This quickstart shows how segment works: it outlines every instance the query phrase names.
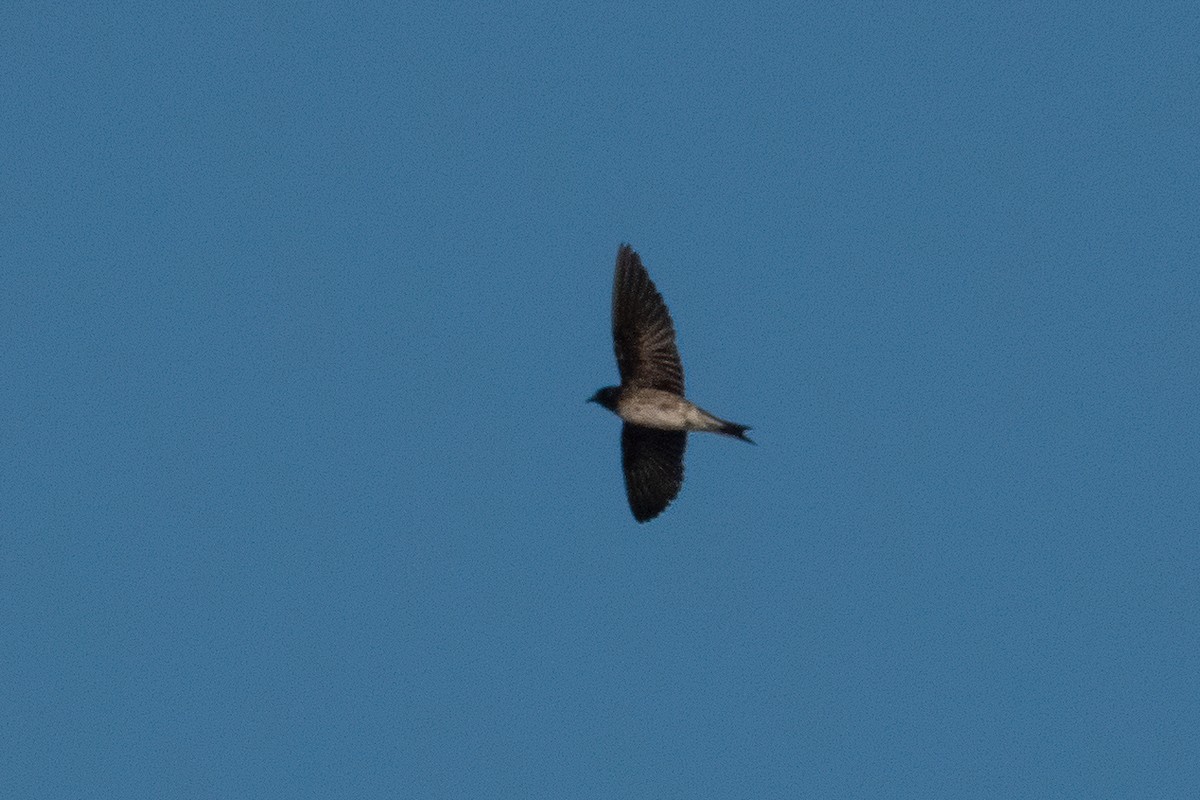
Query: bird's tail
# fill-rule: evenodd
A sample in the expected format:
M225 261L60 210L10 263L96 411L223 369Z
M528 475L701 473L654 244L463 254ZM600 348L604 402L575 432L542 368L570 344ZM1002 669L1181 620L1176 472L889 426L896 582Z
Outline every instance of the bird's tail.
M716 432L736 438L751 444L757 444L744 434L746 431L751 429L750 426L742 425L726 421L723 421L722 427Z

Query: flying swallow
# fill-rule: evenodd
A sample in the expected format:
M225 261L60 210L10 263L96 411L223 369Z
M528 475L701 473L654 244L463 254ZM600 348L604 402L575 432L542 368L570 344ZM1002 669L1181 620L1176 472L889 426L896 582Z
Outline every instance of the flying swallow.
M754 444L745 434L749 427L724 420L699 408L684 397L684 375L676 343L674 327L666 305L636 253L629 245L621 245L618 252L614 279L612 323L614 346L621 384L600 389L589 399L612 411L624 421L621 438L622 460L627 496L635 520L643 523L659 515L677 497L683 481L683 459L688 431L718 432Z

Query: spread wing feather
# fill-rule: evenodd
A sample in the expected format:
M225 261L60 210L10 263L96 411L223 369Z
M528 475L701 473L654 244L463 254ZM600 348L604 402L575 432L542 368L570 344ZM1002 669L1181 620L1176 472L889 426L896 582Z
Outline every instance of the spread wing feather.
M678 496L683 480L683 459L687 438L687 432L652 429L625 423L622 430L622 458L628 501L637 522L645 522L659 515Z
M621 245L617 258L613 295L613 327L614 349L623 386L658 389L684 395L683 367L675 341L675 332L669 312L660 294L651 280L638 255L629 245Z

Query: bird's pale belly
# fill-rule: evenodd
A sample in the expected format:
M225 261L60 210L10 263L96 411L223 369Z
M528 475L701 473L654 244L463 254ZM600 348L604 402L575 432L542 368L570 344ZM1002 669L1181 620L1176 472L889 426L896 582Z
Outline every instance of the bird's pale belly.
M680 396L664 391L649 389L639 389L628 393L620 400L617 411L620 417L627 422L645 427L666 430L689 430L696 431L713 430L719 427L721 422Z

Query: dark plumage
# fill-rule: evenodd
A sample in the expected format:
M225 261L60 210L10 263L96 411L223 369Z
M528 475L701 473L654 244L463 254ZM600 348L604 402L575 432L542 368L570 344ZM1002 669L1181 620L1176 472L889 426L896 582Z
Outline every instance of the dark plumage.
M666 306L638 256L629 245L622 245L618 251L613 290L613 341L622 384L599 389L590 400L608 408L624 420L622 435L622 459L627 495L635 519L642 523L659 515L677 496L683 482L683 459L688 431L712 431L753 443L744 433L750 428L721 419L688 402L684 396L684 376L673 324Z

